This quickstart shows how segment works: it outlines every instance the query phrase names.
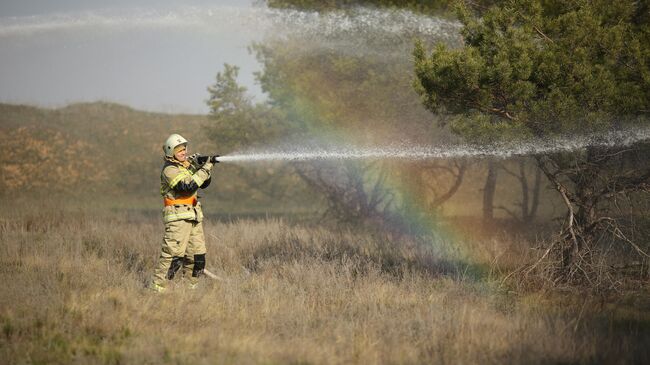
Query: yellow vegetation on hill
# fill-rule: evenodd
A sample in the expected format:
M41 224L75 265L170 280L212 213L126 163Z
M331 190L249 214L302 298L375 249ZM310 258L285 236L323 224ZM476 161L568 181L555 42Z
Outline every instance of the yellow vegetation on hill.
M5 192L46 189L50 192L91 191L101 191L113 193L121 191L155 191L161 160L161 147L165 137L172 132L182 133L191 139L195 148L206 144L206 139L201 132L206 116L170 115L137 111L121 105L97 102L97 103L75 104L64 108L51 110L25 106L0 104L0 143L3 152L0 156L0 189Z
M63 132L51 129L44 129L34 126L26 126L12 129L0 135L0 144L6 152L2 154L0 168L1 180L6 190L13 191L24 189L70 190L83 184L92 185L104 183L109 180L108 171L101 169L97 161L93 161L92 156L98 155L97 148L82 140L75 140L66 137Z

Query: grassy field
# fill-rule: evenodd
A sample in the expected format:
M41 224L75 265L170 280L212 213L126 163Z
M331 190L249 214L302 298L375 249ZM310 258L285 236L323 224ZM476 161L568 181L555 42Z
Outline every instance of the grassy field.
M647 363L650 359L650 297L642 286L629 295L618 293L615 298L574 293L515 292L500 283L507 267L523 257L515 248L519 243L493 239L473 242L472 261L456 253L452 244L424 239L399 238L296 224L277 219L218 221L210 218L205 223L208 246L208 268L219 275L222 281L204 280L199 290L190 291L182 279L173 282L169 291L161 295L145 289L158 253L163 228L158 216L134 211L119 211L94 207L62 207L54 200L3 210L0 226L0 279L3 283L0 298L0 363L25 364L91 363L119 364L132 363L212 364L217 363L303 364L396 363L480 364L524 363Z

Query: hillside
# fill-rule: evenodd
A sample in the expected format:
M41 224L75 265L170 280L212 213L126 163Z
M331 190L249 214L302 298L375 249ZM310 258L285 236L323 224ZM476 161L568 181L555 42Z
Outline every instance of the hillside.
M154 212L160 205L159 189L162 143L169 134L178 133L190 140L190 152L225 154L208 137L219 128L205 115L177 115L139 111L123 105L101 102L73 104L59 109L48 109L22 105L0 104L0 144L3 152L0 157L0 194L24 197L30 201L46 196L57 195L64 199L81 194L95 202L107 202L109 207L128 205ZM312 211L315 203L305 204L304 196L309 193L295 178L289 177L281 183L291 185L291 196L287 197L280 193L275 194L277 187L258 177L274 171L270 166L248 166L245 174L236 165L218 165L211 188L201 193L217 204L209 204L207 212L231 214L257 215L272 212ZM274 190L274 195L270 198L267 190Z
M207 142L200 130L207 122L207 117L199 115L171 115L138 111L125 106L109 103L98 102L71 105L60 109L46 109L21 105L0 104L0 142L4 151L1 157L0 171L2 191L8 193L45 189L49 192L94 191L103 190L113 192L138 190L143 191L155 190L160 166L160 147L165 137L172 132L181 133L193 142L194 146L205 146Z

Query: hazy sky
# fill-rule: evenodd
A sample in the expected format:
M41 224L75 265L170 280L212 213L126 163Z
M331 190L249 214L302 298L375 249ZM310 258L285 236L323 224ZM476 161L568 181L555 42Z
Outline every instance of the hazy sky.
M24 16L44 14L48 14L56 12L61 12L95 10L109 8L123 8L146 7L150 8L162 6L195 5L219 5L248 6L254 1L244 0L144 0L58 0L54 1L50 0L21 0L7 1L0 2L0 13L4 16Z
M262 0L183 0L119 0L106 3L95 0L24 0L12 2L0 2L0 101L56 107L74 102L103 100L126 104L139 109L169 112L207 113L208 88L225 63L241 66L239 81L258 101L265 98L252 74L261 67L247 49L253 42L267 40L281 41L298 37L303 40L300 52L332 51L363 57L380 57L385 61L410 64L413 37L424 37L432 43L439 42L453 44L459 39L457 22L403 11L392 11L373 8L359 8L352 12L336 12L324 14L286 10L268 10Z
M108 2L93 0L22 0L0 3L0 101L55 107L73 102L103 100L123 103L140 109L170 112L206 113L205 100L208 96L206 89L225 62L241 66L240 81L253 94L262 97L251 73L260 67L246 48L251 42L265 36L247 25L254 23L253 6L259 7L259 1L235 0L202 1L120 0Z

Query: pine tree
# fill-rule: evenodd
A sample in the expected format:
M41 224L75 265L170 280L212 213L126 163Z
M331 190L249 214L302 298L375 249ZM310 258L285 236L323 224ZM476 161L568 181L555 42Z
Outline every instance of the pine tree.
M453 130L471 141L484 143L514 138L548 138L554 136L600 132L622 127L647 128L650 110L650 14L648 2L628 0L614 2L597 0L508 0L476 12L462 4L457 8L463 27L464 48L452 49L440 44L428 56L421 42L417 43L414 52L416 81L415 87L422 97L424 105L433 112L453 115ZM568 215L558 252L561 258L560 272L570 278L576 275L578 263L591 249L603 230L617 231L603 214L609 200L620 195L647 190L650 171L647 160L647 145L630 149L590 147L574 153L535 156L539 166L556 188L567 205Z

